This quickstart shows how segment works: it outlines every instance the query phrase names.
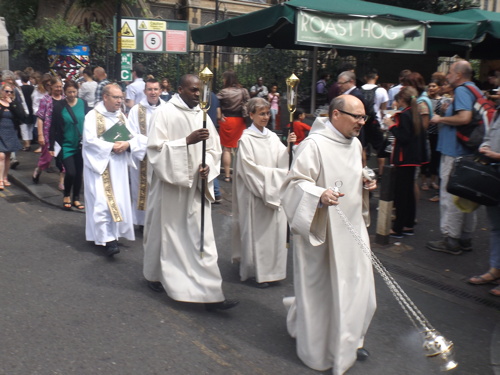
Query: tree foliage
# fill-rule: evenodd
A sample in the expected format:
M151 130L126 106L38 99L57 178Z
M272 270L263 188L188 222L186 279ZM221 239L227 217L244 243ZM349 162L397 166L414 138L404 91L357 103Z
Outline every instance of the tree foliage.
M7 30L13 39L23 28L33 25L35 21L38 4L38 0L0 0L0 16L5 18Z
M400 7L410 9L423 11L438 14L443 14L478 7L479 3L477 0L367 0L370 2Z
M22 45L18 52L28 58L32 65L42 70L46 70L48 62L47 57L49 49L65 46L70 47L81 44L89 45L91 53L91 57L92 65L104 65L112 42L112 27L106 28L97 23L92 22L88 32L80 29L76 26L70 24L60 16L53 19L46 18L41 27L29 27L22 31L23 41Z
M73 46L79 44L82 38L81 32L78 27L68 24L61 15L53 19L46 18L42 26L40 27L29 27L22 31L23 41L21 52L31 55L37 56L42 55L46 56L49 49L61 46Z

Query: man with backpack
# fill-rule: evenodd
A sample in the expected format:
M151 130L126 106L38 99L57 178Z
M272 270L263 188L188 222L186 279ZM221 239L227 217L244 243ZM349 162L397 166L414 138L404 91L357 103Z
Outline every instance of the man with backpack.
M383 88L377 85L377 81L379 77L376 69L371 69L365 76L366 84L361 87L361 90L364 96L367 108L366 114L370 117L368 121L363 128L364 138L363 147L365 148L369 143L377 153L379 173L379 176L381 174L385 163L384 138L381 126L384 116L384 112L387 108L387 104L389 100L387 91Z
M440 229L444 239L437 241L429 241L425 246L431 250L456 255L460 254L464 251L472 251L471 237L476 225L476 212L464 213L455 206L452 195L447 192L446 188L453 165L456 158L474 153L474 149L465 145L460 139L461 130L473 121L474 107L477 100L474 91L480 91L471 80L472 74L472 66L465 60L453 63L447 75L447 79L455 94L453 103L446 108L445 116L434 115L430 121L434 123L440 123L441 127L439 132L437 150L441 152L440 176L441 180L440 191Z

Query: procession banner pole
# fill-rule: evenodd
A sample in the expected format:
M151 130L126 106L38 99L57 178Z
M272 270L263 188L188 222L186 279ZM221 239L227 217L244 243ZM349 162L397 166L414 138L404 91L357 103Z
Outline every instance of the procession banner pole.
M202 84L200 92L200 106L203 112L203 128L206 129L207 116L207 112L210 107L211 86L213 75L211 71L206 67L199 74ZM205 204L206 180L205 178L201 180L201 214L200 237L200 257L203 258L204 252L204 240L205 208ZM202 140L202 168L206 168L206 140Z
M287 107L289 111L290 117L289 129L288 134L289 136L293 131L293 115L296 109L297 104L298 90L298 85L300 81L296 75L292 73L292 75L286 79L287 91ZM294 143L290 141L289 148L289 171L292 165L293 157L293 147ZM286 245L289 249L291 234L290 227L287 223ZM288 136L287 137L288 142Z

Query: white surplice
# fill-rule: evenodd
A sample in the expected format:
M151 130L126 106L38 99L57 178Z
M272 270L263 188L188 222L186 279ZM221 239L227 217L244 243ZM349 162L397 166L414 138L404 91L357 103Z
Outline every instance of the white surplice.
M240 261L240 275L242 282L254 276L259 283L276 281L286 278L287 249L286 244L286 217L280 203L280 190L288 171L289 153L276 134L265 128L263 133L253 125L245 130L240 138L238 152L235 160L233 190L233 246L232 261Z
M135 239L133 224L128 174L128 165L135 166L131 156L141 159L145 156L147 138L132 131L128 125L125 116L120 117L121 112L108 112L102 101L85 116L83 139L83 149L86 215L86 239L98 245L104 245L108 242L115 240L121 237L131 240ZM134 136L129 142L131 151L118 154L112 153L113 143L99 139L97 135L97 118L96 111L104 116L106 131L123 118L128 128ZM114 222L108 207L102 175L108 166L114 198L118 206L123 222Z
M210 132L210 137L206 142L206 164L210 169L207 186L203 202L205 206L204 237L204 256L200 257L201 211L201 180L199 176L199 167L202 162L202 142L187 146L186 137L203 126L203 113L198 106L190 110L177 93L166 105L155 112L149 129L147 153L149 164L150 181L144 233L144 277L150 281L160 281L171 298L180 301L205 303L222 302L224 298L222 291L222 281L217 261L218 256L213 231L211 213L211 204L214 200L213 181L219 173L220 167L221 148L217 131L207 115L207 127Z
M334 208L319 205L321 195L326 189L342 182L341 190L346 196L339 198L339 206L368 246L369 240L363 209L363 200L368 198L368 192L362 189L362 147L357 138L348 139L335 130L327 118L318 118L314 123L308 138L299 145L292 168L282 189L282 203L293 233L294 253L294 281L295 297L283 300L289 308L287 322L289 333L297 339L297 355L307 366L322 371L331 368L334 375L344 374L355 362L357 348L363 347L364 337L376 308L376 301L372 266L370 260L363 252Z
M129 167L131 195L132 201L133 223L136 225L144 225L145 214L145 210L141 210L137 209L138 205L138 201L140 180L140 175L141 171L139 165L143 159L139 160L133 155L134 163L138 168ZM167 103L161 99L159 99L159 105L152 105L148 103L147 98L143 98L140 103L133 106L129 112L128 119L130 128L136 133L141 134L141 130L139 120L139 104L143 106L146 110L146 134L143 134L147 137L149 125L154 111Z

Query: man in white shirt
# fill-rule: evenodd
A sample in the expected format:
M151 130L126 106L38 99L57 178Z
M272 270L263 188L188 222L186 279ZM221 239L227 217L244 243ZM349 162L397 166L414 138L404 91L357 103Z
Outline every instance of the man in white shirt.
M388 90L389 101L387 105L389 107L387 108L392 108L395 95L400 91L403 86L402 83L403 79L408 76L411 72L411 71L407 69L400 71L399 78L399 84L394 86Z
M128 107L127 111L132 108L135 104L139 102L147 96L144 94L145 84L143 77L145 73L145 69L143 65L139 63L135 63L133 67L132 73L133 83L127 86L126 93L126 106Z
M365 76L366 84L361 87L361 91L363 92L368 110L367 114L370 115L370 119L366 124L363 130L364 132L364 140L363 145L364 149L369 143L377 153L379 174L381 174L385 163L384 142L384 136L381 127L382 122L389 98L387 92L384 88L377 86L377 81L379 77L376 69L371 69Z

